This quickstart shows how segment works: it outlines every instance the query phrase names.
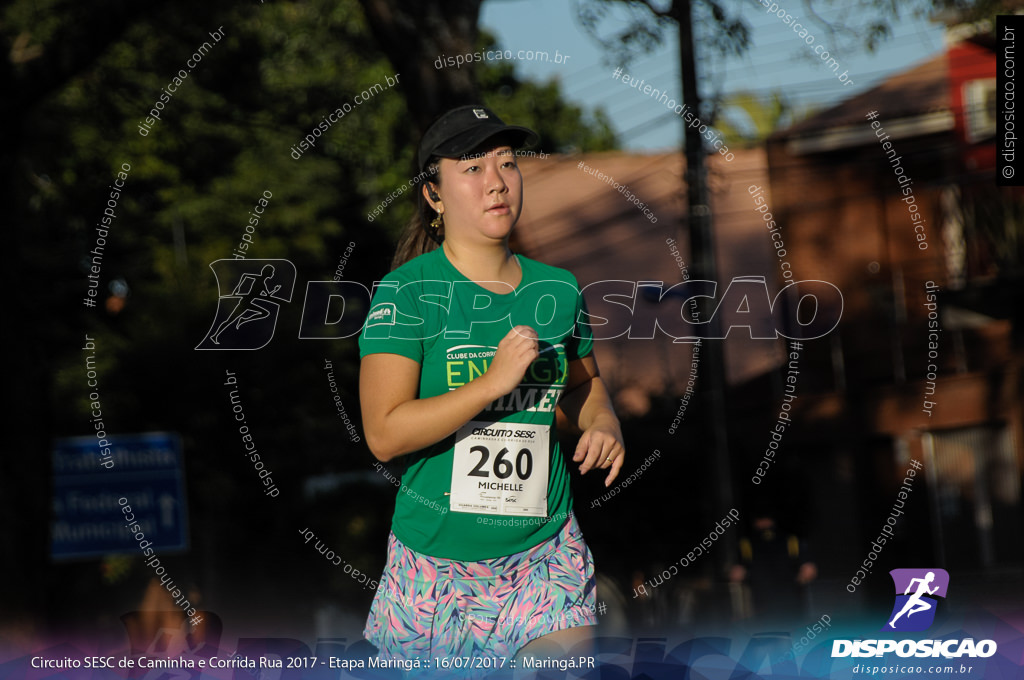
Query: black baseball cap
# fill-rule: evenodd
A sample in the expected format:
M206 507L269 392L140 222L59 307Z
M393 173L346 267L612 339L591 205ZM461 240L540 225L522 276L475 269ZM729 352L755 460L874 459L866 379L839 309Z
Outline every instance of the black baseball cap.
M491 110L481 105L467 105L450 110L433 122L424 135L419 145L418 154L419 169L423 170L431 156L454 158L467 154L495 135L506 134L510 136L512 146L517 148L535 144L539 139L537 133L525 127L507 125Z

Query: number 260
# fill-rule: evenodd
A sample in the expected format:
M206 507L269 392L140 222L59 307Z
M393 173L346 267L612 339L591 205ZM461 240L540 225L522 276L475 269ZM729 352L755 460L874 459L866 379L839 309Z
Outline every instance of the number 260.
M522 481L528 479L532 473L533 466L532 453L528 448L522 448L516 456L514 470ZM493 464L493 472L498 479L506 479L513 474L513 464L504 457L511 452L506 448L502 448L496 455ZM478 445L472 447L470 451L482 454L480 460L469 474L470 476L489 477L489 472L483 468L486 464L490 456L490 452L487 447Z

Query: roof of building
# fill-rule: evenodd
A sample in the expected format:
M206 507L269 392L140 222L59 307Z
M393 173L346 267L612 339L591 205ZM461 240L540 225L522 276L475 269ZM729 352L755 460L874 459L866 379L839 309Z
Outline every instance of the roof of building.
M526 255L572 271L582 286L601 280L664 281L666 288L681 280L689 258L685 224L685 190L682 153L634 154L610 152L521 160L525 194L523 214L517 226L517 240ZM709 158L709 183L721 290L735 276L765 276L774 295L777 266L761 214L754 210L749 186L768 187L764 150L735 150L731 162L716 154ZM663 392L680 394L690 370L690 347L659 333L652 340L620 338L595 342L602 373L627 403L625 407L642 414L647 396ZM741 382L768 370L779 361L777 343L730 337L727 342L727 374L730 382ZM611 304L588 295L591 312L598 315Z
M948 54L943 52L889 78L872 88L858 94L772 135L770 140L781 140L818 134L822 131L850 126L863 127L866 114L873 111L877 113L879 120L893 120L903 118L915 118L923 115L948 113L951 107L948 80Z

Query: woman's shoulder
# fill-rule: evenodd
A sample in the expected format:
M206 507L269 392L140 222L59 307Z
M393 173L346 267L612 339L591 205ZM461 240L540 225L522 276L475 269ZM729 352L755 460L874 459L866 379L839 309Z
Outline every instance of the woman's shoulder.
M403 283L422 280L442 278L443 272L439 258L441 252L439 248L415 257L388 273L383 280L396 281Z
M546 281L554 280L567 282L575 287L579 287L576 277L569 271L563 268L541 262L527 257L523 255L518 256L523 267L524 272L528 272L531 282Z

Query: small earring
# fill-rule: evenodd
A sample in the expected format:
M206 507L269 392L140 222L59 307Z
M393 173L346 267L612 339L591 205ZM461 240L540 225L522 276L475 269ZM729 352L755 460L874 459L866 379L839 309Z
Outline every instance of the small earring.
M436 217L431 221L430 225L436 236L440 229L443 225L443 215L439 212Z

